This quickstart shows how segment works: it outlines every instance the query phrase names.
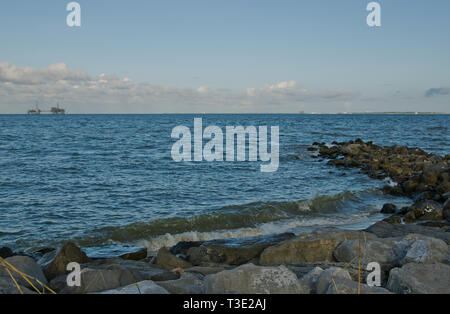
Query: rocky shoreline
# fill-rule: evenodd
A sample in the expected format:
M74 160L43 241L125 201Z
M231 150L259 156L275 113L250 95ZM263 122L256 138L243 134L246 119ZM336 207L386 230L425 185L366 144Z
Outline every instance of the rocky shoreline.
M316 143L308 149L316 154L317 158L326 159L336 167L355 168L375 179L385 179L389 177L394 183L382 189L386 193L411 197L414 205L400 209L391 204L384 205L380 212L390 216L365 230L359 231L342 230L337 228L323 228L308 234L296 235L289 233L242 239L220 239L202 242L181 242L170 248L162 248L153 255L144 249L117 257L102 259L91 259L74 243L67 243L62 248L41 250L30 256L14 253L8 248L0 248L0 294L20 293L17 284L23 293L52 292L67 294L105 293L110 294L357 294L395 294L450 293L450 156L441 157L421 150L398 146L384 147L357 140L344 143L334 143L330 146L323 143ZM67 287L67 263L78 262L81 266L81 285L77 287ZM368 285L367 277L374 271L366 266L375 264L380 266L380 286ZM11 271L11 267L32 277L33 285L15 272ZM16 280L17 286L10 278L7 267Z

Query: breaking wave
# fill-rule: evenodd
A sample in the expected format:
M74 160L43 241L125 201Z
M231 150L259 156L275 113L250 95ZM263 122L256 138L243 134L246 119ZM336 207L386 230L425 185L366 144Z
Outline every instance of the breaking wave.
M333 196L326 196L318 195L311 199L292 202L259 202L241 205L223 207L212 212L191 217L177 217L153 220L148 222L140 222L118 227L107 227L95 230L92 234L76 241L81 245L90 246L119 243L130 243L145 246L150 250L155 250L163 246L170 246L182 241L208 240L222 238L238 238L280 233L293 231L304 227L347 224L366 217L360 210L361 204L365 198L378 193L375 189L370 191L356 192L347 191Z

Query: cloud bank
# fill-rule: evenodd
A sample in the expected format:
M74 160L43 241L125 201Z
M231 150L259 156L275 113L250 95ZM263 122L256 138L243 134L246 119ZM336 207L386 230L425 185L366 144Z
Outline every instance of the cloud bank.
M443 96L450 95L450 88L432 88L428 90L427 90L425 94L425 97L430 98L436 96Z
M201 86L197 88L182 88L156 85L148 83L135 83L129 78L103 74L95 76L90 75L84 70L69 71L68 66L64 63L57 63L41 69L30 67L15 66L6 62L0 62L0 113L24 111L38 101L42 104L50 106L63 99L64 106L72 113L197 113L207 112L211 113L270 112L295 112L308 106L336 103L345 104L358 95L350 91L325 89L320 91L311 91L292 80L237 91L224 88L213 88L206 86Z

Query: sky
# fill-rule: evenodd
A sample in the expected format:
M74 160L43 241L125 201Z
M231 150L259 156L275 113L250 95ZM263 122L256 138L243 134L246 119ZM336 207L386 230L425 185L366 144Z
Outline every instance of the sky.
M0 8L0 113L24 113L38 102L42 110L59 102L71 113L296 113L300 111L325 113L377 111L419 111L450 112L450 0L381 0L381 27L369 27L366 22L368 0L154 0L78 0L81 7L81 27L69 27L66 23L68 0L1 0Z

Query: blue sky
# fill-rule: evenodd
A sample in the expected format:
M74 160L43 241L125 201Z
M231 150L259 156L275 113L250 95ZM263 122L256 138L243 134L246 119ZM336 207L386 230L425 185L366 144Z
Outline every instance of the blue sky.
M370 28L366 23L368 0L337 0L166 0L162 1L140 0L124 1L108 0L79 0L82 10L82 28L69 28L66 24L66 5L71 1L57 0L3 0L0 5L0 113L21 113L33 102L49 103L63 97L71 112L128 112L132 113L173 112L297 112L302 109L311 112L373 111L450 111L450 2L446 0L421 1L415 0L378 1L382 8L382 27ZM26 81L26 76L35 78L32 83Z

